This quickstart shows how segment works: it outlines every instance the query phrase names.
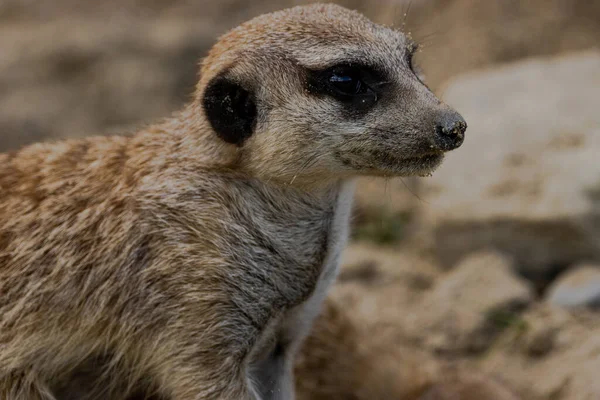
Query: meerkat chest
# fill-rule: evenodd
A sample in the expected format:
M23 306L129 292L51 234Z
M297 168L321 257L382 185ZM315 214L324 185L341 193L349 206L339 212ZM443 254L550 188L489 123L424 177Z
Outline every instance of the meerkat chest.
M249 253L254 255L252 262L255 270L269 273L271 283L277 288L286 307L292 309L305 303L317 302L324 297L326 291L335 278L340 254L345 245L348 233L348 226L353 193L352 185L348 183L340 186L327 197L313 202L302 199L294 199L283 206L263 203L260 211L255 208L251 220L252 229L258 230Z
M283 336L293 341L294 337L301 338L308 334L314 320L320 311L323 302L331 285L333 284L338 272L341 254L346 244L349 230L349 223L353 193L353 187L351 183L341 189L336 200L336 206L330 221L324 253L318 278L315 283L314 289L306 300L286 312L281 324L280 330Z
M285 346L285 353L294 353L302 340L310 331L313 321L320 311L322 303L337 274L340 256L347 241L349 220L353 193L352 182L341 186L329 205L320 210L316 207L304 215L289 215L289 220L282 224L279 235L281 247L277 251L288 254L288 261L273 266L276 270L271 272L276 280L285 304L271 315L258 343L255 351L264 355L269 353L279 346ZM255 266L260 269L269 268L266 264ZM298 229L296 234L291 233ZM265 348L272 347L271 351Z
M149 209L150 227L165 236L168 246L161 251L171 259L182 258L197 268L186 269L186 284L193 285L200 290L217 290L225 294L228 300L247 315L252 316L252 325L258 328L266 325L274 316L308 301L316 292L323 293L335 277L338 256L346 241L353 190L353 182L342 183L318 194L302 192L293 189L269 186L259 181L231 179L218 175L205 175L201 181L187 176L172 179L179 185L155 188L152 182L148 194L160 193L160 196L150 196L145 207Z
M337 272L339 256L346 242L353 191L353 182L343 183L320 195L310 195L289 189L267 187L258 181L228 180L218 176L205 176L200 187L191 178L170 192L171 187L160 188L161 197L152 198L149 206L154 228L168 237L169 249L174 255L163 249L170 259L180 258L197 268L187 269L181 283L207 292L206 297L214 296L216 290L230 305L223 312L241 313L248 322L247 326L240 325L240 335L258 347L265 346L276 336L287 342L294 342L306 334Z

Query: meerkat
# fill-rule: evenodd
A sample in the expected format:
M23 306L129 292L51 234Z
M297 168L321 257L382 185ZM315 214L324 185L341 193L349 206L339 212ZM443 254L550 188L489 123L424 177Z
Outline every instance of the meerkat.
M174 117L128 136L101 137L34 145L0 157L0 398L11 400L52 400L59 382L89 360L102 359L106 375L123 368L131 385L102 388L101 398L119 398L139 379L150 379L159 394L172 399L294 399L293 361L335 277L341 251L347 239L354 178L361 175L388 176L429 175L442 161L445 152L461 146L467 126L462 116L441 101L424 84L411 66L416 45L399 31L375 24L360 14L338 6L319 4L299 7L257 17L222 36L203 61L199 82L192 101Z

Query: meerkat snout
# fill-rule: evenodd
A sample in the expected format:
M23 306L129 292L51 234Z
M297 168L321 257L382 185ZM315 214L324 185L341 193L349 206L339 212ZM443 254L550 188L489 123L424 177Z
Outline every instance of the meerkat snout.
M356 12L330 5L316 5L309 8L298 8L257 18L226 34L210 52L204 63L198 99L215 133L227 143L237 146L240 154L238 167L270 180L299 183L341 178L354 175L404 176L430 173L442 162L444 152L457 148L464 139L466 124L461 116L438 99L424 83L412 63L418 45L400 31L376 24ZM247 40L249 31L256 37L253 41Z
M438 122L435 127L436 135L436 144L441 149L449 151L460 147L464 140L464 136L467 126L465 121L462 116L455 111L451 110L442 114Z

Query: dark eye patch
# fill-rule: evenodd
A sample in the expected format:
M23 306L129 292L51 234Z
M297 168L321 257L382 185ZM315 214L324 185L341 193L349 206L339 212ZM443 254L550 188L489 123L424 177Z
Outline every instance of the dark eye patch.
M379 99L382 87L385 83L381 74L369 67L357 64L349 63L341 63L323 70L315 71L309 71L308 87L310 92L317 95L327 95L341 102L347 107L356 111L366 111L375 105Z

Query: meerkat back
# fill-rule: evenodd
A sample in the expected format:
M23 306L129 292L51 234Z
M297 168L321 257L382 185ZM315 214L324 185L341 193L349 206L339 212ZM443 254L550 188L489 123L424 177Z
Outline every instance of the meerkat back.
M430 174L442 161L444 152L457 148L463 141L466 124L460 115L436 98L411 68L416 45L400 32L375 24L359 14L335 5L315 4L260 16L223 35L204 60L194 100L174 117L128 137L119 136L34 145L0 158L0 399L53 399L55 395L70 396L65 385L81 366L97 365L99 376L127 375L93 389L85 397L120 399L140 382L150 382L157 393L170 399L294 399L294 357L307 334L336 275L340 254L347 238L354 179L358 176L406 176Z

